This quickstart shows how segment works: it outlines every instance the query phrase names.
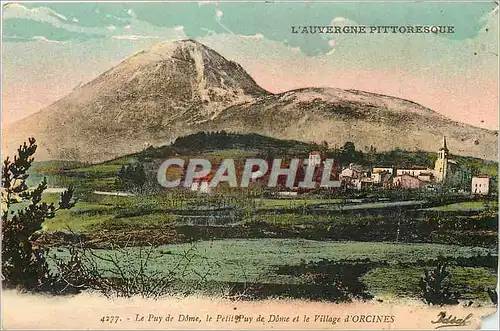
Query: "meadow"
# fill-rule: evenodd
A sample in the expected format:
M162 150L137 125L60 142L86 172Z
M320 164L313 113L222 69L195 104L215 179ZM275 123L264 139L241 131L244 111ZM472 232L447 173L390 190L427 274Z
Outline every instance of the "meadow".
M173 270L189 252L191 259L183 271L185 281L198 281L201 274L206 282L213 284L264 284L268 286L293 285L311 285L307 275L290 272L291 268L298 268L302 265L326 260L330 263L341 262L345 264L359 264L372 266L359 275L350 275L358 278L366 286L367 292L379 298L409 297L418 298L418 282L425 269L429 267L429 262L441 256L458 261L451 269L455 288L460 290L462 299L473 300L487 304L488 298L485 289L494 287L496 283L496 276L494 267L486 265L478 267L469 267L466 262L496 254L496 249L433 244L378 243L362 242L332 242L297 239L235 239L200 241L192 243L165 245L155 248L155 257L147 267L149 272L153 273L164 270ZM94 250L98 256L124 258L129 264L139 260L141 247L129 247L120 252L117 257L114 250ZM68 256L67 250L60 248L53 250L58 257L63 258ZM111 263L100 261L103 270L112 268Z
M496 195L483 197L443 190L383 190L362 192L317 190L293 196L284 196L258 186L237 190L221 187L206 195L186 189L162 190L155 181L157 167L167 156L186 157L203 155L219 160L226 157L241 158L249 156L307 154L311 146L294 142L267 141L260 137L251 137L262 149L246 148L241 136L218 139L219 148L213 148L211 137L194 135L162 148L149 148L139 153L96 165L73 163L36 163L30 173L31 185L46 176L50 187L59 188L74 184L77 203L71 210L60 210L54 218L46 220L37 237L59 258L67 258L69 243L80 242L93 252L100 270L110 270L108 255L131 269L143 267L141 260L145 249L152 249L154 257L146 268L149 273L178 271L182 259L182 277L178 277L176 286L193 289L192 283L203 279L202 289L229 288L231 293L245 293L254 298L265 298L270 296L333 300L346 297L343 288L358 299L420 298L419 282L425 271L435 268L438 258L449 258L453 291L460 293L460 299L483 305L491 304L487 291L496 285L498 252L498 204ZM125 164L144 164L147 178L143 188L132 190L122 187L116 176ZM433 153L413 153L397 151L392 153L357 154L361 161L383 163L396 155L402 161L432 163ZM470 158L460 158L463 162L496 175L497 164ZM43 194L43 201L57 203L60 193Z
M366 298L374 297L380 300L409 297L419 298L418 282L424 271L430 269L439 257L449 257L452 261L453 289L459 292L462 300L469 300L481 305L490 304L486 289L492 289L496 283L497 239L497 214L490 215L496 203L490 200L468 201L424 208L420 205L398 205L349 199L290 198L282 199L219 195L198 195L192 192L128 196L114 196L91 194L82 195L76 206L70 210L60 211L55 218L45 221L42 233L46 235L70 231L83 236L98 256L113 256L127 262L132 268L139 267L140 253L154 243L154 259L148 264L148 272L154 274L177 266L189 251L189 263L184 262L182 280L176 288L198 288L189 284L203 278L203 289L252 293L257 299L271 296L328 299L330 284L322 284L310 278L316 272L303 268L317 268L314 263L340 264L339 268L363 287ZM54 243L52 251L60 258L68 258L68 252L63 243ZM46 202L56 202L59 194L49 193L43 195ZM373 203L373 207L345 210L337 206L362 206ZM102 270L110 269L105 262L99 265Z

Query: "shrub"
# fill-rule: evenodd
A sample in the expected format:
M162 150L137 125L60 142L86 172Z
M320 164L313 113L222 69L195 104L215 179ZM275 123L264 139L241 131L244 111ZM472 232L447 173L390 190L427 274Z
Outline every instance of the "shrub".
M279 268L278 273L304 277L310 286L307 295L308 298L315 299L326 299L335 302L350 302L353 300L363 300L372 299L373 297L367 290L365 284L359 279L370 270L380 265L368 259L346 260L334 261L323 259L321 261L306 263L304 262L297 266L283 266Z
M459 296L457 292L451 290L451 286L452 276L450 272L446 270L449 265L449 260L442 257L440 257L435 268L431 270L425 270L424 275L420 280L419 285L422 297L425 302L430 305L454 305L458 304L458 298Z
M496 290L495 289L487 288L486 291L490 299L494 305L497 305L498 303L498 294Z
M173 263L168 267L157 267L164 263L161 257L165 254L173 254L163 252L156 243L151 243L146 246L135 246L134 240L128 240L126 245L112 245L111 249L107 250L92 249L86 246L81 242L68 247L68 257L59 257L55 253L52 257L58 270L58 281L64 285L64 292L76 292L82 290L89 290L96 291L109 298L118 297L130 297L137 296L157 299L169 294L179 291L178 284L185 280L191 272L195 276L188 289L184 289L181 294L190 294L204 286L208 273L192 271L189 267L198 256L195 245L175 255ZM208 268L209 272L213 268Z

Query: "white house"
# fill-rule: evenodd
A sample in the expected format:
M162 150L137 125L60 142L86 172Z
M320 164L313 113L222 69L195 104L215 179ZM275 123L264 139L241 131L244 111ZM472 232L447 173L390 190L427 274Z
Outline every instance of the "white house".
M424 173L431 173L433 170L425 166L415 166L408 168L404 168L398 169L396 170L396 174L397 176L401 176L405 174L415 177L417 177Z
M203 181L194 181L191 186L191 191L193 191L201 193L210 193L211 191L210 187L209 186L209 182L205 180Z
M200 186L199 184L201 184L197 181L193 181L195 182L192 182L190 189L192 191L198 191Z
M480 175L476 176L472 176L472 183L471 192L474 194L487 195L489 192L489 184L490 180L489 176L485 175Z
M207 181L202 181L200 184L199 192L202 193L210 193L211 189L210 190L209 182Z
M380 172L373 172L371 175L371 179L372 179L374 183L380 183L382 180L382 173Z
M352 179L357 178L357 179L366 178L368 173L368 171L362 167L362 166L351 163L348 167L342 170L340 175L341 179L348 178Z

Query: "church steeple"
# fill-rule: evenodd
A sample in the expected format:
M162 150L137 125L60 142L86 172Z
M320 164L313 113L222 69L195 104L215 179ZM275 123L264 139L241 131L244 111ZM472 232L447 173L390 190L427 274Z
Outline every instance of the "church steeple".
M448 151L446 139L446 136L443 136L443 145L441 149L442 150L446 151L446 152Z
M448 157L449 149L448 151L447 145L446 138L444 135L443 138L442 146L439 150L438 153L438 157L442 159L444 159Z
M448 155L449 151L447 147L446 137L444 135L442 145L438 152L438 158L436 159L434 171L435 178L436 182L441 182L446 179L448 168Z

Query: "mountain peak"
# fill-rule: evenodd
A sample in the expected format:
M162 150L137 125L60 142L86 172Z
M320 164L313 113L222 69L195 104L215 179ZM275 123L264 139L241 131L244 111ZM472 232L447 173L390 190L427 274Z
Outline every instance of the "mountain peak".
M182 39L184 40L166 41L159 42L140 52L137 54L147 54L147 53L159 55L164 55L164 59L170 56L175 52L181 50L189 50L201 52L211 51L216 53L201 43L193 39Z
M146 73L150 74L162 70L167 75L162 78L174 82L175 78L183 81L182 77L174 77L175 74L182 74L198 87L198 92L205 95L201 101L217 102L220 98L215 95L217 91L224 94L228 91L233 94L259 96L269 93L256 84L252 77L238 64L225 58L221 55L198 41L191 39L161 42L128 58L114 69Z
M112 137L116 149L126 153L135 151L150 142L167 141L179 133L189 132L190 128L215 118L224 108L243 103L250 102L259 97L270 93L261 88L239 64L228 60L210 48L194 40L185 40L161 42L131 56L88 83L80 87L47 108L16 123L12 128L8 145L14 148L28 135L35 135L42 146L51 146L46 148L50 158L69 159L80 158L80 154L86 154L85 159L101 160L108 157L117 156L100 143L106 137ZM53 141L62 141L72 135L72 140L82 142L71 147L69 142L63 146L59 146ZM92 155L83 149L94 150L96 155Z
M177 137L203 130L223 130L237 132L253 132L284 139L326 141L333 147L352 140L358 146L373 145L379 150L389 150L396 148L435 151L443 133L450 145L462 147L455 151L460 154L489 158L496 156L497 137L491 132L451 121L424 107L407 100L360 91L325 88L307 88L275 94L270 93L261 88L241 66L194 39L161 42L133 55L42 111L15 123L4 131L4 151L14 150L29 136L35 136L39 144L38 159L64 159L97 162L136 152L149 146L165 145Z

